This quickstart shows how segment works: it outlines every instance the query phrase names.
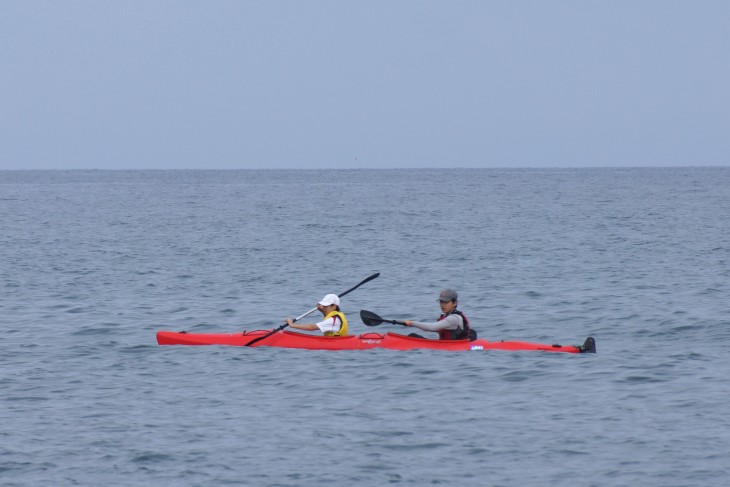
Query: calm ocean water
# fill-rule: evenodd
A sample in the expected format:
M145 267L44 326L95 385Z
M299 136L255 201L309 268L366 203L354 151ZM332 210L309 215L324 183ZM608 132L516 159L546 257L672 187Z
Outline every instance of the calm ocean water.
M730 480L730 286L730 168L660 169L188 171L0 171L0 485L255 486L430 484L489 486L542 485L725 486ZM486 352L382 351L339 352L211 347L157 347L154 333L160 329L206 332L266 328L311 309L324 294L341 292L378 270L381 276L342 299L353 333L366 331L356 314L363 307L392 319L431 319L439 313L435 300L440 287L455 287L460 293L460 306L483 338L578 344L590 335L597 337L598 355Z

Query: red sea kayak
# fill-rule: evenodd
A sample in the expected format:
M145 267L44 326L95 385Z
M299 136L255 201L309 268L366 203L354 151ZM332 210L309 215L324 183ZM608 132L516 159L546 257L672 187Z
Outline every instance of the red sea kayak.
M491 342L481 338L473 341L463 340L436 340L412 337L390 332L381 334L372 332L342 337L328 337L317 335L309 335L284 330L275 332L271 336L251 344L252 348L261 346L318 350L364 350L378 348L394 350L428 349L450 351L484 350L537 351L572 353L596 353L595 340L589 336L582 345L541 344L517 341L499 341ZM256 330L233 333L208 334L166 331L157 331L157 341L159 345L209 345L246 346L250 342L271 332L273 330Z

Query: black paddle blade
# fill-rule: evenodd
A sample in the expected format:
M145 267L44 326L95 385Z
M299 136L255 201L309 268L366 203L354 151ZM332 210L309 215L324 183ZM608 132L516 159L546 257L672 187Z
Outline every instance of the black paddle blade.
M375 326L379 325L385 321L376 314L370 311L365 310L361 310L360 315L362 322L367 326Z

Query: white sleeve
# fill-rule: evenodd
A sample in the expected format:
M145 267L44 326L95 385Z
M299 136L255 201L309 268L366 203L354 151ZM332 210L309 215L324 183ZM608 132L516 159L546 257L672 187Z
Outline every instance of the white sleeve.
M319 328L321 332L338 332L341 327L338 317L335 315L320 322L316 323L317 327Z

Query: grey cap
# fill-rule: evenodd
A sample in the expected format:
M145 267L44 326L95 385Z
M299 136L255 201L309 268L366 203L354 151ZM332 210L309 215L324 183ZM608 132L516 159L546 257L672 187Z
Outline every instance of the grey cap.
M456 301L458 298L457 292L455 290L451 289L445 289L440 292L439 299L440 302L447 302Z

